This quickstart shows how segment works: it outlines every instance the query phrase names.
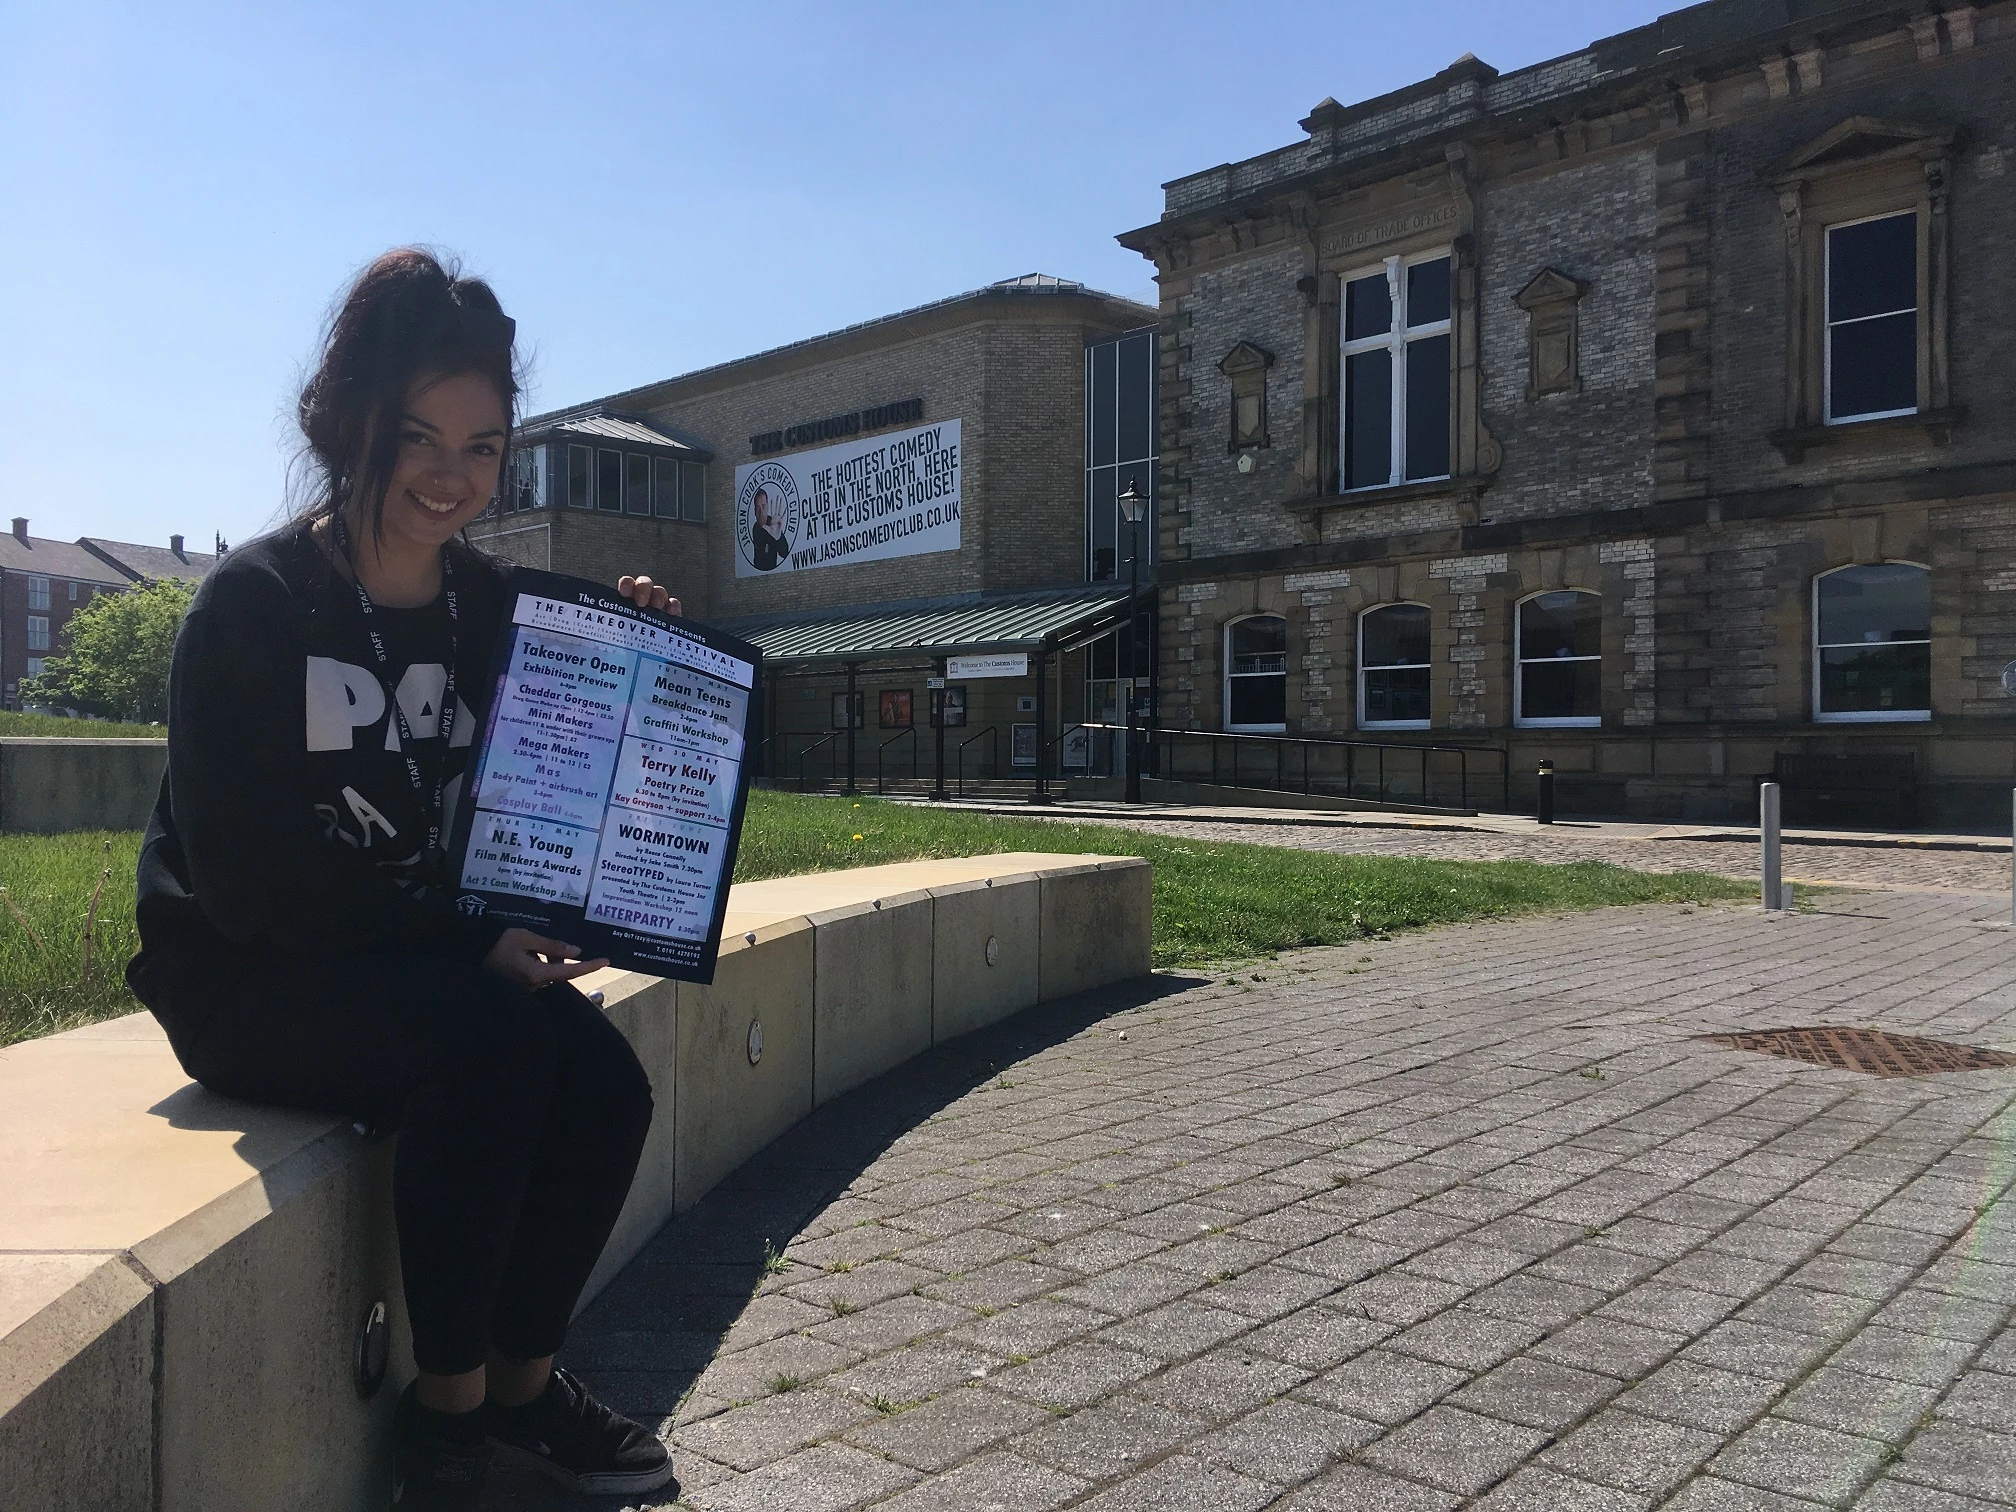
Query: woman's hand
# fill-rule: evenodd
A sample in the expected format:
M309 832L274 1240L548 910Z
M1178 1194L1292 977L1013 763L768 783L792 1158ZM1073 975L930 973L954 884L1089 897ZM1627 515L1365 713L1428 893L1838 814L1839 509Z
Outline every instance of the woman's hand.
M668 590L646 575L624 575L618 579L618 592L641 608L655 609L673 615L678 615L683 611L680 600L670 595Z
M604 968L610 963L605 959L579 961L579 947L538 935L526 929L514 927L506 929L483 959L484 967L528 991L536 991L552 984L570 980Z

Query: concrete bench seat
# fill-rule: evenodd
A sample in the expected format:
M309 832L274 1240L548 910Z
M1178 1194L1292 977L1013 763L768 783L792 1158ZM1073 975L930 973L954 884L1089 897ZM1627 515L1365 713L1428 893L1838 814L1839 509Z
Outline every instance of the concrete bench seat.
M392 1141L363 1136L346 1121L224 1100L187 1081L154 1021L144 1013L0 1050L0 1503L47 1512L251 1512L370 1508L382 1490L384 1426L398 1388L410 1375L389 1198ZM665 1222L817 1106L938 1043L1030 1006L1150 970L1150 868L1139 859L1021 853L892 865L740 885L733 888L716 982L706 988L611 970L588 979L652 1078L657 1114L632 1193L587 1295L592 1298ZM393 1317L394 1361L385 1389L366 1402L355 1393L352 1360L359 1319L378 1301Z

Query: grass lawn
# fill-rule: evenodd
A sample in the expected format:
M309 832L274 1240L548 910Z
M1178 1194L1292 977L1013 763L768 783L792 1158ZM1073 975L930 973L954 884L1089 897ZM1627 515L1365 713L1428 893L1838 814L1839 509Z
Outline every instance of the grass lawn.
M139 831L0 836L0 1033L0 1046L136 1010L121 973L138 946L133 917ZM85 929L101 879L103 883L88 952Z
M133 738L166 739L166 726L157 724L134 724L64 717L55 715L7 711L0 711L0 736L50 736L74 738Z
M751 795L736 877L746 880L920 858L1018 851L1144 855L1154 863L1154 960L1164 967L1253 959L1298 946L1342 943L1399 930L1479 918L1635 903L1729 899L1753 896L1755 884L1712 876L1635 872L1600 863L1456 862L1333 855L1257 845L1206 843L1107 828L998 817L888 803L758 792ZM13 908L0 909L0 1045L137 1008L118 973L136 947L132 919L137 833L0 837L0 881ZM85 924L94 889L109 864L89 965L85 964Z
M1712 876L1637 872L1602 863L1460 862L1337 855L1253 844L1210 843L1114 828L998 817L885 802L752 792L736 876L751 879L920 858L1008 851L1089 852L1146 856L1154 865L1154 962L1162 967L1251 959L1300 946L1342 943L1392 931L1479 918L1633 903L1735 899L1754 895L1752 883Z

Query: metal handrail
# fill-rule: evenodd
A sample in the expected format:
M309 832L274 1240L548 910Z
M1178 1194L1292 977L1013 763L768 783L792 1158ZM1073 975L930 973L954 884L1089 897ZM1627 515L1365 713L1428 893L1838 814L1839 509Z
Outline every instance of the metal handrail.
M919 751L916 743L917 729L913 724L879 743L876 748L877 764L877 795L885 794L884 769L884 753L888 745L907 737L912 741L912 778L914 782L918 775Z
M959 744L956 751L957 771L957 797L964 799L964 752L967 746L983 738L990 740L989 768L993 775L998 778L998 727L991 725L979 731Z
M802 747L798 753L798 780L801 793L807 791L806 778L806 758L812 751L835 741L842 732L834 731L826 734ZM829 754L829 781L837 772L837 768Z
M1375 752L1376 802L1386 802L1388 752L1418 754L1422 803L1428 798L1429 757L1440 754L1457 757L1461 808L1469 809L1469 758L1488 754L1499 761L1502 801L1509 812L1510 764L1507 746L1369 741L1321 737L1157 728L1142 732L1147 745L1162 740L1197 739L1209 742L1212 760L1209 782L1215 786L1240 786L1242 746L1273 746L1273 787L1292 791L1286 769L1286 747L1301 747L1300 792L1312 793L1311 750L1327 748L1345 753L1345 790L1348 796L1356 794L1358 752ZM1220 746L1229 746L1232 767L1228 778L1220 778ZM1085 728L1107 730L1124 736L1125 725L1086 721ZM1176 776L1173 763L1165 766L1165 775ZM1256 772L1249 774L1257 781L1265 774Z

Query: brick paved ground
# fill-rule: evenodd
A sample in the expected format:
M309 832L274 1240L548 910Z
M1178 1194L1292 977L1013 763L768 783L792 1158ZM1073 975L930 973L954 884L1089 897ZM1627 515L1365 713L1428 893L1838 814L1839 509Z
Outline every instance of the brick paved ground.
M1115 820L1078 814L1040 815L1079 823L1114 824L1155 833L1206 840L1269 844L1347 854L1416 856L1460 860L1523 859L1554 863L1599 859L1639 870L1705 872L1747 877L1755 874L1759 855L1754 842L1621 837L1612 825L1561 823L1542 833L1535 827L1511 833L1443 828L1308 826L1155 819ZM2009 852L1927 850L1910 847L1788 844L1783 849L1783 871L1788 879L1868 887L2010 894L2011 864Z
M1876 1025L2016 1051L2016 940L1987 926L2001 905L1950 894L1857 893L1783 919L1740 908L1667 906L1449 929L1295 956L1213 980L1177 976L1052 1007L948 1046L825 1108L665 1232L584 1317L566 1357L623 1407L667 1422L688 1506L703 1509L1198 1512L1478 1509L1565 1512L1853 1507L1869 1512L1957 1512L2016 1503L2016 1144L2016 1069L1887 1081L1699 1043L1700 1033L1795 1024ZM518 1482L496 1504L545 1505Z

